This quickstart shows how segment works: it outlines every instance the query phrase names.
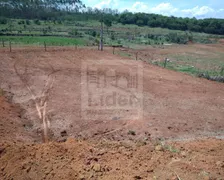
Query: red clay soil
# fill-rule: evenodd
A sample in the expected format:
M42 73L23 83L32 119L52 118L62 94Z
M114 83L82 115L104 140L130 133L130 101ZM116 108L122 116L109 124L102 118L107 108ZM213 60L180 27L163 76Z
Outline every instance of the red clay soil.
M1 134L0 145L0 179L6 180L17 179L15 180L33 179L37 180L42 179L67 180L82 180L89 179L94 180L103 179L107 180L114 179L125 179L166 180L190 179L199 180L222 180L224 176L224 140L210 139L179 142L157 141L137 141L135 142L126 140L121 142L106 140L94 141L96 140L89 141L77 140L73 138L67 138L67 141L62 143L54 142L44 144L34 143L26 140L33 140L20 125L22 120L18 114L18 108L7 102L5 98L1 97L1 111L0 115L1 123L4 122L4 129L0 129ZM24 136L23 140L17 138L19 134ZM18 123L14 122L18 119Z
M86 119L81 116L83 99L80 98L85 94L85 89L80 89L85 82L81 79L82 63L88 63L88 60L92 60L93 66L100 64L100 72L106 71L115 63L118 71L125 76L127 69L136 66L136 61L109 53L86 49L58 48L52 48L45 52L40 48L14 49L11 54L7 49L0 49L1 56L0 65L0 88L7 92L5 96L10 98L10 102L0 95L0 179L114 179L170 179L210 179L221 180L224 176L224 124L224 84L198 78L150 65L144 62L137 62L143 75L143 82L139 82L143 87L143 106L135 109L143 112L143 116L139 116L139 120L133 120L137 117L128 113L129 109L125 110L126 114L120 109L115 109L112 114L105 114L101 117L96 118L95 116ZM37 116L34 103L31 96L21 81L15 73L13 66L16 61L20 73L26 73L26 80L38 98L43 88L49 74L52 70L52 66L56 70L54 86L48 99L48 108L47 117L51 122L51 138L53 142L44 144L41 143L41 131L42 125ZM121 119L126 115L126 120ZM95 94L101 92L95 90ZM191 139L191 141L184 140Z
M29 124L30 124L28 119L22 118L21 117L24 111L18 106L20 105L14 105L8 102L5 97L0 95L0 133L1 141L20 142L33 142L37 136L33 137L31 132L30 134L27 129Z
M202 180L206 179L219 180L223 179L224 175L224 162L223 153L224 144L222 140L209 139L185 143L177 143L173 145L170 142L163 146L150 144L142 145L131 145L123 143L109 142L105 141L100 143L89 143L85 141L77 141L73 139L69 139L64 143L32 144L1 144L0 167L0 179L15 179L19 180L28 179L53 179L57 180L92 179L92 180L103 179L107 180L112 179L125 179L129 180L140 179L151 180L155 179L162 180L171 180L186 179Z
M135 138L145 139L149 137L144 134L150 134L150 138L192 138L202 136L222 136L224 131L224 84L193 77L185 74L172 71L138 61L137 64L140 64L139 71L143 73L143 81L141 85L143 86L143 106L135 110L143 110L143 117L136 120L134 115L128 114L124 120L122 119L123 115L119 108L114 111L112 115L110 114L97 118L93 116L88 119L82 118L81 113L81 95L86 95L86 92L81 89L81 85L86 82L81 82L81 64L91 60L93 64L100 64L101 71L106 70L111 67L110 63L116 64L117 71L124 72L133 65L137 65L135 61L105 52L100 52L95 50L66 48L62 49L56 48L52 48L45 52L40 48L31 48L27 49L16 49L10 54L7 49L1 49L0 74L1 84L1 88L6 91L12 93L12 101L19 104L26 112L23 116L30 120L32 126L31 131L37 131L42 128L41 124L38 119L32 97L16 74L13 67L16 61L20 73L23 73L25 69L27 74L26 78L33 91L39 96L44 87L48 75L51 71L52 67L56 70L54 85L49 98L48 107L48 117L51 122L51 126L52 136L56 139L60 137L62 131L66 131L68 136L79 137L103 137L115 140L120 140L128 138L126 133L130 130L137 132ZM95 90L95 94L101 93Z

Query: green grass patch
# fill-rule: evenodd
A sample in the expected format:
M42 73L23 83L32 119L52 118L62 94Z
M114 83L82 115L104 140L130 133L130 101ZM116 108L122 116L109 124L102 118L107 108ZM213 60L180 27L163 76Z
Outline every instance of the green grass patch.
M199 77L203 74L209 76L207 77L214 76L223 76L224 72L224 66L222 69L218 70L214 70L210 69L210 70L203 69L199 69L193 66L185 65L180 65L174 62L168 62L166 66L166 68L172 70L180 72L189 74L190 75ZM157 62L153 64L163 67L164 67L164 62Z
M87 42L83 39L79 38L72 38L62 37L44 36L0 36L0 39L5 41L5 44L8 45L7 42L11 41L13 45L14 44L31 45L43 45L45 41L47 45L56 46L62 46L79 45L85 45L86 43Z
M119 52L114 51L119 55L125 57L131 57L131 54L125 52L117 51Z

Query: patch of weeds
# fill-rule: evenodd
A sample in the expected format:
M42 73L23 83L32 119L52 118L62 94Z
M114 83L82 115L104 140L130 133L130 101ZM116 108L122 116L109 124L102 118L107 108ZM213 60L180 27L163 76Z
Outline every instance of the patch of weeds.
M139 140L136 142L136 146L139 147L147 145L146 141L144 140Z
M207 72L203 73L199 73L197 76L201 78L204 78L208 80L220 82L224 83L224 76L219 76L221 75L216 76L212 76Z
M224 76L224 66L223 66L220 71L220 76Z
M209 173L204 170L202 170L199 174L199 176L205 177L209 177L210 180L210 173Z
M159 142L157 141L155 145L156 146L161 146L162 148L163 149L169 151L173 153L179 153L180 151L180 150L171 145L167 144L165 144L165 141L161 140Z
M173 153L179 153L180 151L180 150L170 145L165 145L164 148L165 149Z
M132 130L129 130L128 132L128 136L129 135L135 136L136 134L136 132Z
M118 52L117 54L124 57L131 57L131 54L124 52Z
M0 96L3 96L4 95L4 91L0 88Z

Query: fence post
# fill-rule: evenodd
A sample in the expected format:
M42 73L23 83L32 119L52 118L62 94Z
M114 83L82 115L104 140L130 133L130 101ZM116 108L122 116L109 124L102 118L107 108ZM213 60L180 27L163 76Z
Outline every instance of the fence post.
M5 44L3 38L2 41L2 46L5 47Z
M115 54L115 47L113 47L113 54Z
M166 68L167 62L167 58L165 58L164 64L164 68Z
M136 60L138 60L138 52L136 52Z
M44 40L44 46L46 52L47 50L46 42Z
M12 52L11 41L9 41L10 52Z

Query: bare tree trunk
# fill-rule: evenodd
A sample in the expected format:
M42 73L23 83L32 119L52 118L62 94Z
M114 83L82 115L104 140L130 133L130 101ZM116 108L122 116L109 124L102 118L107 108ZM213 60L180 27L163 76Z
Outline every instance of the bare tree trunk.
M46 115L47 113L47 103L50 91L52 89L54 81L54 76L52 77L53 73L58 72L52 68L54 67L51 67L52 71L49 75L48 73L48 78L46 84L45 84L43 89L39 98L38 97L31 88L29 84L28 83L27 76L28 78L26 63L24 73L20 73L17 68L17 62L15 62L14 67L14 69L17 75L25 86L31 95L36 107L37 114L39 118L42 123L43 127L43 142L45 143L49 141L48 134L50 126L50 123Z
M44 142L48 142L48 129L50 128L47 123L46 120L46 112L47 102L44 103L43 111L43 115L42 120L43 118L42 122L43 120L43 138Z
M101 24L100 37L100 50L103 51L103 16L102 14Z

